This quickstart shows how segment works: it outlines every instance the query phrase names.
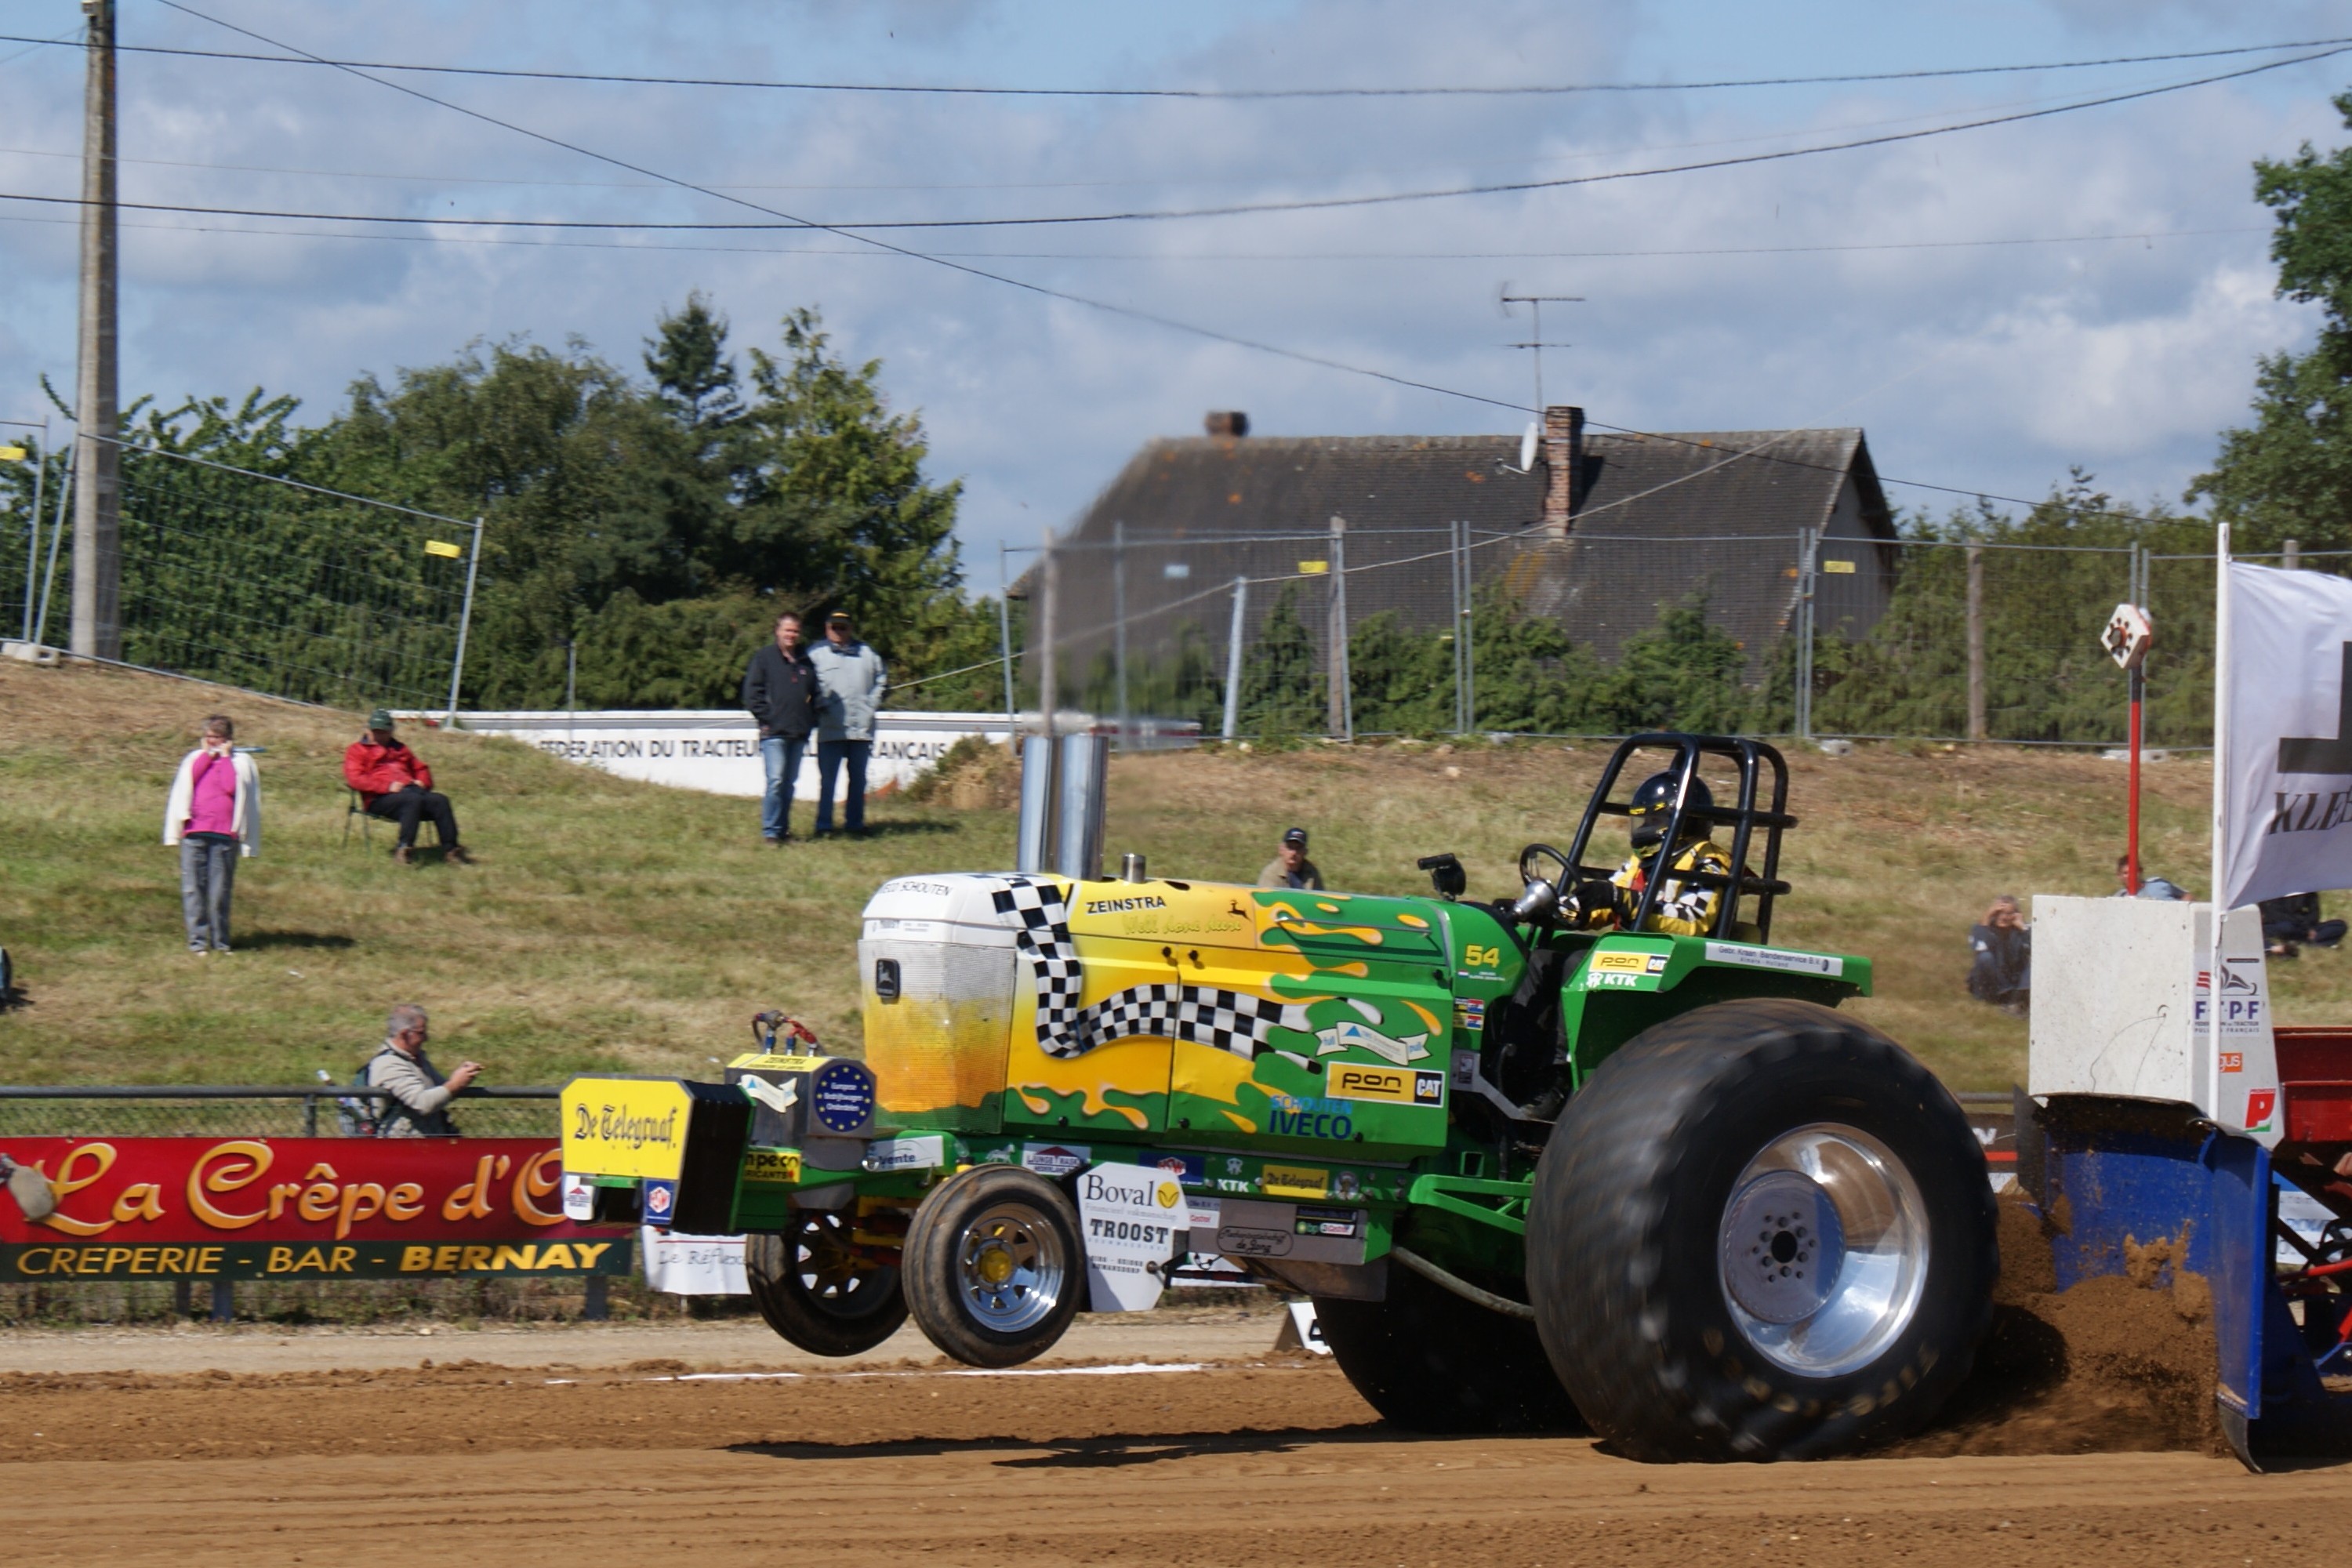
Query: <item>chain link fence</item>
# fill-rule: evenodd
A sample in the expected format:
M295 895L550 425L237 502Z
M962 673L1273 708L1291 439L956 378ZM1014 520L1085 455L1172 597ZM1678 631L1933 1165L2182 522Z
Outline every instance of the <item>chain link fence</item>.
M462 658L479 534L477 523L421 512L242 468L122 441L120 493L121 659L127 664L221 682L297 700L351 707L437 708L448 700ZM25 451L24 458L0 462L0 626L7 636L58 647L68 642L73 563L70 467L61 457L0 431L0 449Z
M369 1121L391 1097L385 1091L342 1087L204 1086L0 1086L0 1153L7 1137L150 1137L341 1136L355 1122ZM450 1115L462 1135L476 1137L556 1137L560 1130L560 1089L541 1087L466 1089L457 1095Z
M1665 727L1806 737L2118 746L2127 741L2129 680L2101 648L2100 635L2117 603L2148 608L2158 639L2144 668L2145 742L2181 750L2210 745L2214 565L2210 553L2158 553L2141 544L2055 544L1828 531L1691 538L1483 531L1458 524L1434 529L1149 537L1128 533L1059 545L1032 579L1029 637L1020 658L1022 706L1076 710L1139 743L1171 719L1232 740L1489 733L1581 739ZM2240 560L2352 574L2352 552L2285 552Z

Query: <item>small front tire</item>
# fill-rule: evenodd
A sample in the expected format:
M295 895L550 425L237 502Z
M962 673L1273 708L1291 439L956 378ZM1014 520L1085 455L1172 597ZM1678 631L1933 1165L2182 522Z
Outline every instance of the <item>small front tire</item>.
M903 1278L909 1310L921 1331L944 1353L971 1366L1003 1367L1022 1364L1046 1352L1061 1338L1077 1311L1087 1281L1078 1216L1067 1195L1045 1178L1017 1166L984 1165L959 1173L929 1193L917 1211L906 1244Z
M804 1211L787 1233L754 1233L745 1239L746 1279L756 1304L769 1325L790 1342L811 1353L835 1357L856 1355L885 1342L902 1325L908 1313L898 1269L861 1260L852 1248L852 1217L835 1211Z

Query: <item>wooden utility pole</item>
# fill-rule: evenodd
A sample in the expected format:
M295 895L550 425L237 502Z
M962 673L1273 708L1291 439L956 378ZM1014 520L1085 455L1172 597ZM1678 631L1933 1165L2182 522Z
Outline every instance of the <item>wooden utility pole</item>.
M1982 593L1983 581L1981 547L1972 543L1966 546L1967 739L1979 742L1987 739L1987 706L1985 679Z
M76 469L70 647L75 653L119 660L123 651L121 604L120 450L112 439L118 433L116 80L114 0L81 0L88 22L83 200L81 216Z

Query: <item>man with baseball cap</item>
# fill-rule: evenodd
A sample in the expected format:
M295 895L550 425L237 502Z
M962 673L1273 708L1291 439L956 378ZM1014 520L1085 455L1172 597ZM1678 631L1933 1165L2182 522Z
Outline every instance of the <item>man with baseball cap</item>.
M1263 868L1257 880L1258 888L1321 890L1325 887L1318 869L1307 857L1308 836L1302 826L1291 826L1282 835L1276 857Z
M446 796L434 791L430 767L394 734L394 714L380 707L370 715L367 734L346 749L343 763L345 783L361 795L363 808L369 815L398 823L398 836L391 856L396 864L411 865L420 819L433 821L447 862L468 865L472 858L460 844L453 807Z

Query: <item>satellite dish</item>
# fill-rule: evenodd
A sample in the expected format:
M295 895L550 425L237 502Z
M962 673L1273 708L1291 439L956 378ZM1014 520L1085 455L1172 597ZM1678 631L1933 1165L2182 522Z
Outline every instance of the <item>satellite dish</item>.
M1518 468L1521 472L1531 471L1538 451L1540 434L1539 422L1530 421L1525 428L1520 445Z

